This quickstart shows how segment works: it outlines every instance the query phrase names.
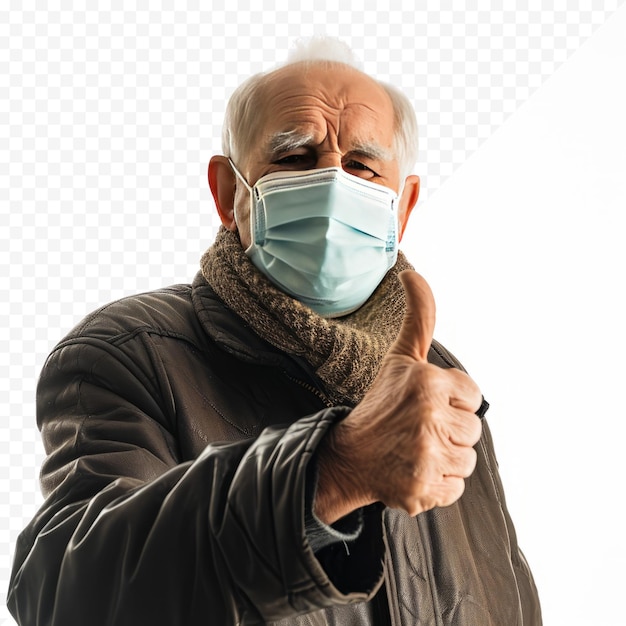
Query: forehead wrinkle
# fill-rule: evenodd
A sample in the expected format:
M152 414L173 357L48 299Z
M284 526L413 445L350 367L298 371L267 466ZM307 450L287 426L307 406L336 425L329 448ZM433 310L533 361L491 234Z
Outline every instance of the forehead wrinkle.
M271 102L274 120L274 129L268 129L264 136L263 149L267 156L271 158L277 155L304 147L311 148L321 147L323 143L329 140L343 154L351 153L376 160L391 161L396 157L390 146L383 145L376 137L383 115L380 109L360 100L356 102L347 101L340 97L331 103L332 98L324 98L312 93L282 94ZM353 129L345 136L344 123ZM365 120L359 115L359 111L367 112Z

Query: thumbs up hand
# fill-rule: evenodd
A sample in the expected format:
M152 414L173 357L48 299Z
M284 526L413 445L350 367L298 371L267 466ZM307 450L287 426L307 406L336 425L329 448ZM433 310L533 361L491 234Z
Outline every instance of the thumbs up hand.
M400 333L384 359L376 379L362 400L345 420L336 425L325 439L318 452L318 487L314 504L316 515L329 524L359 507L379 501L392 508L402 509L413 515L440 506L450 505L462 496L465 479L472 473L476 462L474 446L481 436L481 421L475 414L482 401L480 390L467 374L456 369L444 369L426 362L435 323L435 305L431 290L425 280L414 271L406 270L399 275L406 293L407 307Z

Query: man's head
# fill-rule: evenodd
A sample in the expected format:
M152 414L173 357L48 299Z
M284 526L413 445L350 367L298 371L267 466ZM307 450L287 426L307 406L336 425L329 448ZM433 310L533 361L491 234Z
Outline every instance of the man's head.
M244 249L250 245L249 211L249 191L236 177L228 161L229 156L250 186L267 174L279 171L300 171L339 166L348 173L402 193L398 212L401 234L419 194L419 178L408 174L416 158L417 128L413 110L406 97L393 87L378 82L357 69L350 54L339 48L334 40L322 40L322 51L318 42L302 50L285 65L267 74L255 75L239 87L229 101L223 135L223 156L213 157L209 166L209 182L222 222L229 230L238 231Z

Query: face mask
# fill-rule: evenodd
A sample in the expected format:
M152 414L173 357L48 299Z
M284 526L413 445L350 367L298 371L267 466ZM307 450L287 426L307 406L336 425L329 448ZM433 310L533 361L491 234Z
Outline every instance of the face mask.
M299 300L323 317L338 317L356 310L368 299L397 259L398 227L397 206L398 196L393 190L350 175L337 167L301 172L277 172L261 177L252 189L231 162L232 168L250 193L250 213L251 245L245 252L257 268L282 290Z

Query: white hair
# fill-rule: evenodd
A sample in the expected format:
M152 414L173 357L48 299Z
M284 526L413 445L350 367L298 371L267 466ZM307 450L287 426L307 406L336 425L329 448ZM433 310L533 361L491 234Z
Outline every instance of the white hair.
M264 79L270 72L264 72L253 75L241 84L232 94L227 105L222 134L222 153L239 165L242 156L248 149L255 137L255 128L262 105L261 87ZM400 171L400 186L410 173L417 159L418 137L418 127L414 109L408 98L397 87L377 80L376 82L384 89L390 98L394 112L394 148ZM272 71L297 63L341 63L362 72L361 65L351 49L344 42L332 37L321 36L297 41L295 46L289 54L286 62L281 64Z
M350 47L342 41L333 37L321 36L317 36L306 39L298 39L288 55L286 65L303 62L310 62L323 61L341 63L363 71L360 62Z

